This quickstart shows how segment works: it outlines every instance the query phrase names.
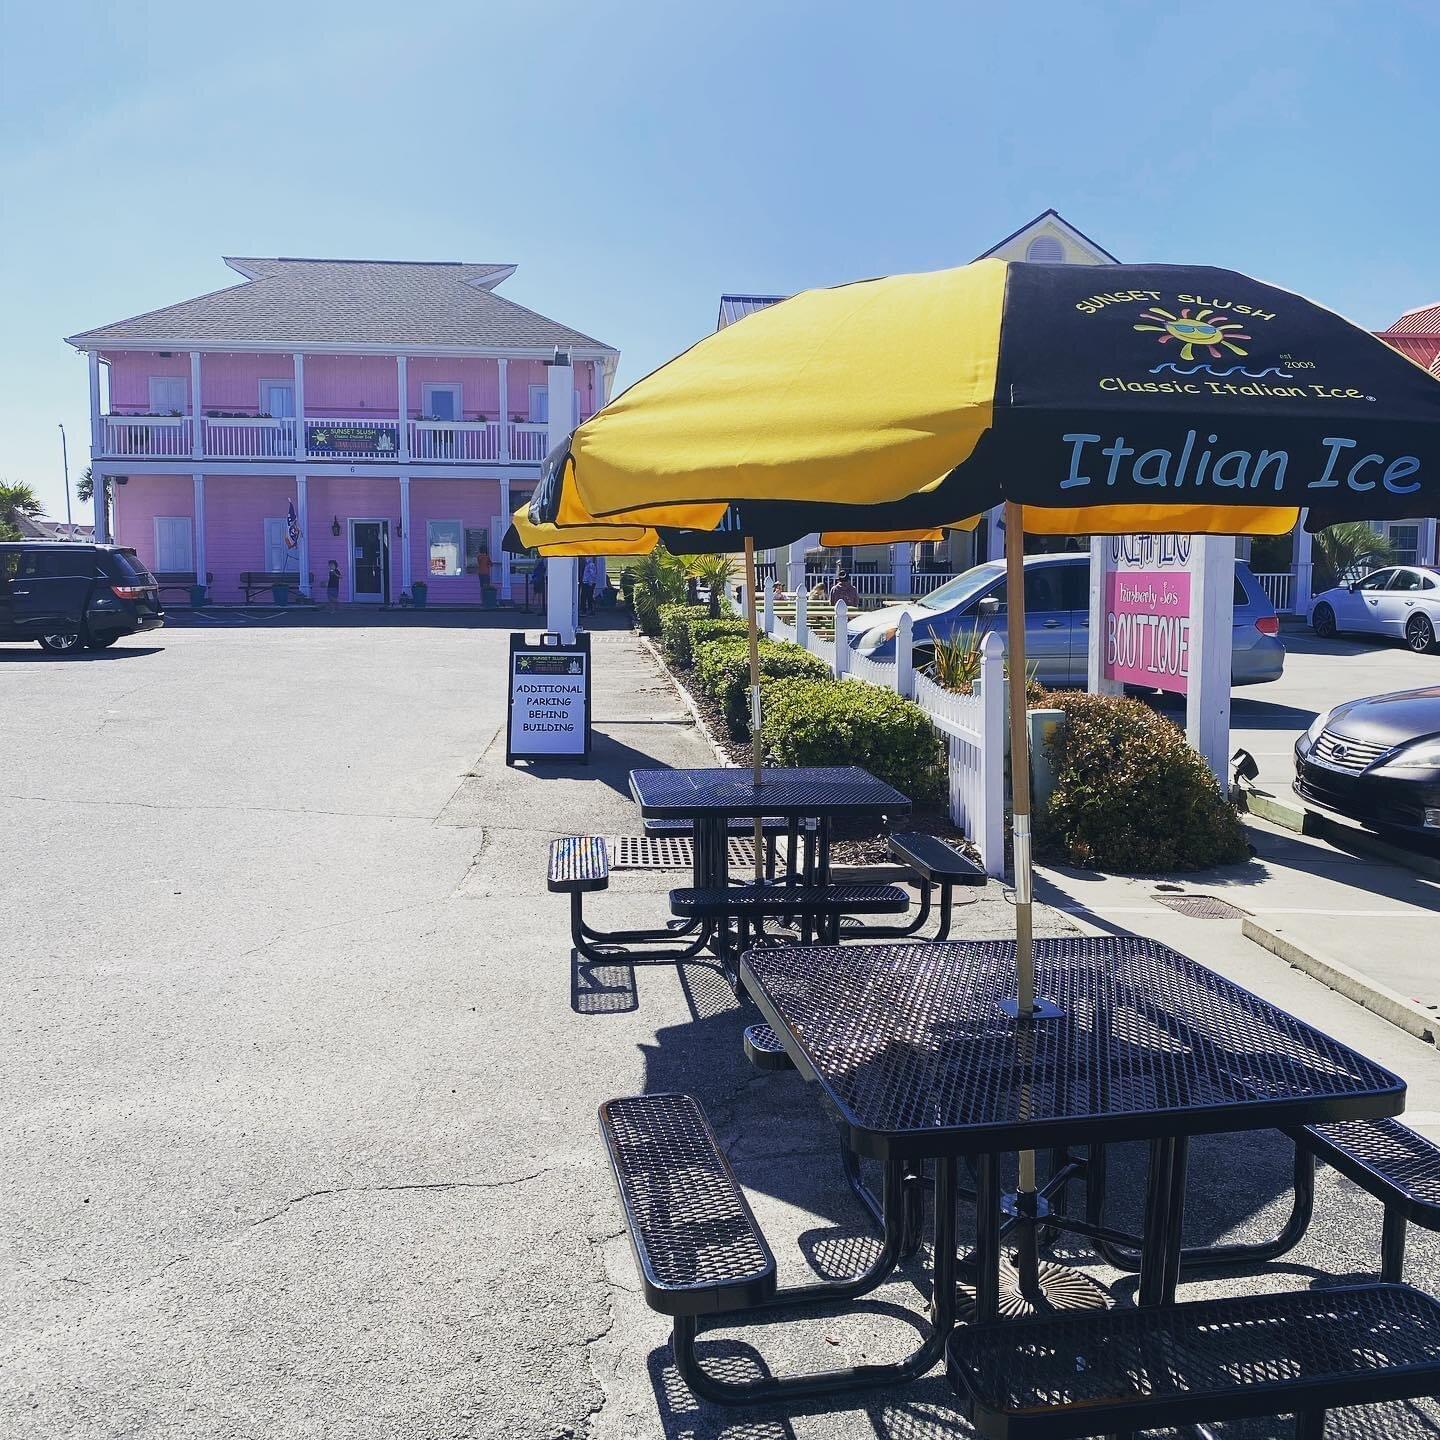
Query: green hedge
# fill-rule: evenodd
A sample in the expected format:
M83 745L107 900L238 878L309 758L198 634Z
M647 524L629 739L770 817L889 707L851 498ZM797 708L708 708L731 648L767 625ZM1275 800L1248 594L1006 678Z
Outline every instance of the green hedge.
M1153 873L1198 869L1246 860L1249 851L1239 818L1200 755L1189 746L1182 730L1138 700L1066 692L1047 694L1045 705L1066 711L1067 722L1049 743L1056 774L1056 787L1047 808L1037 817L1037 846L1041 854L1102 870Z
M749 689L750 681L748 639L726 636L695 646L695 668L699 686L722 709L730 735L738 741L749 737ZM759 647L759 667L762 681L793 677L830 677L830 671L823 661L794 644L761 639Z
M633 594L634 611L637 624L642 634L652 637L658 637L660 632L659 607L652 591L646 588L636 587Z
M941 799L946 789L946 763L943 741L923 711L914 703L890 691L863 682L805 679L772 680L762 688L762 738L765 762L779 766L859 765L919 803Z
M688 669L693 662L692 645L693 625L701 620L710 624L708 607L679 604L666 604L659 607L659 631L662 649L668 661L675 666Z

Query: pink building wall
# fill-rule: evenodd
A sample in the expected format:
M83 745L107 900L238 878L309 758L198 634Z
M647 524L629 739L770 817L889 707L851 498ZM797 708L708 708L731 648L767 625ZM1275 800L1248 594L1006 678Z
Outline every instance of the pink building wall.
M410 550L412 579L428 582L430 605L481 604L481 577L470 574L454 577L430 574L427 521L459 521L463 529L484 529L492 567L491 582L498 585L500 566L495 548L501 489L498 481L470 479L412 479L410 486L410 533L401 537L400 488L395 478L364 478L322 473L307 476L309 563L317 599L322 600L329 559L341 566L341 602L350 600L349 519L388 519L391 539L391 597L397 603L402 589L402 546ZM222 604L242 601L241 572L265 570L265 519L285 517L288 504L297 500L295 482L292 476L209 475L205 481L205 548L211 600ZM193 482L191 476L132 475L125 486L117 486L114 515L116 544L133 547L150 569L156 569L155 518L188 515L194 524ZM339 520L340 536L331 535L332 520Z
M116 544L135 548L138 556L152 571L158 568L155 539L155 517L191 517L193 538L194 532L193 480L189 475L165 475L161 476L131 476L126 484L113 486L113 517ZM194 568L193 551L187 568Z

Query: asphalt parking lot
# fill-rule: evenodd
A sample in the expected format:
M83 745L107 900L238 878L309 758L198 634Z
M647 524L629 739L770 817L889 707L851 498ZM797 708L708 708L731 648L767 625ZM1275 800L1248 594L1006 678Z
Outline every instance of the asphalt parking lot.
M911 1387L790 1416L721 1413L693 1402L669 1364L666 1323L643 1305L594 1121L600 1099L641 1090L690 1089L705 1105L776 1249L785 1281L851 1264L869 1242L812 1090L794 1076L757 1074L743 1062L736 1002L707 966L582 972L570 960L564 904L544 890L545 849L557 833L635 831L624 778L631 765L712 763L669 683L627 633L596 635L596 754L589 770L528 771L503 765L505 622L408 618L175 628L72 662L46 659L36 647L1 647L0 969L8 1040L0 1052L0 1168L0 1436L148 1440L485 1437L704 1440L927 1440L970 1435L939 1372ZM711 1351L751 1365L757 1348L779 1370L888 1359L911 1347L920 1298L905 1272L848 1314L719 1334ZM1190 1239L1257 1237L1284 1211L1285 1142L1266 1135L1202 1141L1191 1164ZM1433 1123L1435 1054L1257 950L1237 977L1400 1069ZM1262 1278L1197 1284L1195 1295L1253 1285L1287 1289L1374 1270L1380 1207L1327 1172L1312 1232L1286 1266ZM1440 1410L1408 1405L1351 1414L1333 1433L1370 1439L1440 1435ZM601 902L600 923L653 923L671 874L621 876ZM964 913L963 934L1006 934L1014 916L994 884ZM1413 1234L1409 1277L1440 1290L1438 1237ZM1138 1156L1119 1156L1113 1193L1139 1194ZM1134 1283L1074 1253L1125 1302ZM1041 933L1067 929L1064 916L1041 910Z

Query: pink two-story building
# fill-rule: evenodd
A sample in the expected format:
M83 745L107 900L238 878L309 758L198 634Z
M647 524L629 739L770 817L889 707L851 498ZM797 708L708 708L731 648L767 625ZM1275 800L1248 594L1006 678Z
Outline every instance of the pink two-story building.
M207 583L211 601L270 598L270 576L284 575L299 592L323 595L329 560L338 561L345 602L389 604L424 580L430 605L481 603L484 587L507 599L519 584L498 544L508 516L530 493L549 445L607 401L619 352L494 293L513 265L288 259L226 259L243 283L68 338L88 358L96 536L129 546L168 584ZM287 521L293 504L299 534L295 541Z

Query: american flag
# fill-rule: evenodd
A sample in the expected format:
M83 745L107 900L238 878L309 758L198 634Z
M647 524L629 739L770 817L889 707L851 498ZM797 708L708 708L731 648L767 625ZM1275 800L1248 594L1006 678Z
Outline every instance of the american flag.
M300 537L297 516L293 500L288 505L287 517L286 542L287 548L293 549L297 547Z

